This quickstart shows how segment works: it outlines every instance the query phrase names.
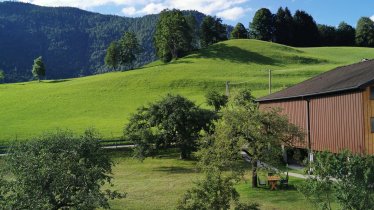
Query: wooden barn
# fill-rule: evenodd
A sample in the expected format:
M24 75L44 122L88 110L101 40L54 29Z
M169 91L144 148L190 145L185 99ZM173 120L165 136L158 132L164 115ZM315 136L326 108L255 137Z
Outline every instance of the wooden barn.
M328 150L335 153L339 152L345 148L355 153L368 154L374 154L374 60L369 60L354 64L337 68L314 77L296 85L283 90L258 99L261 109L280 107L283 114L287 115L290 121L303 129L307 134L305 143L298 146L314 151L321 151Z

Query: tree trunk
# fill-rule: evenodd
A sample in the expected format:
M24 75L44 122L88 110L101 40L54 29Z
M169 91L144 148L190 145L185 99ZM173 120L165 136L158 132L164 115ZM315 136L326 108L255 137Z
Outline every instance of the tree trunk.
M185 160L183 159L188 159L189 156L188 155L184 149L182 148L181 147L180 159Z
M258 187L257 178L258 180L257 171L257 160L252 160L252 186L253 188L257 188Z

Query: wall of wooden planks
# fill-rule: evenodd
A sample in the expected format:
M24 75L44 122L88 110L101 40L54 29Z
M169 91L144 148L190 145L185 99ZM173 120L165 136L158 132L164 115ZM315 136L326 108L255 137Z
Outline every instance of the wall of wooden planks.
M370 87L367 87L365 91L363 93L363 98L364 104L363 102L364 118L364 129L365 129L364 133L365 143L366 153L369 154L374 154L374 133L371 132L371 118L374 117L374 100L371 100L370 97Z

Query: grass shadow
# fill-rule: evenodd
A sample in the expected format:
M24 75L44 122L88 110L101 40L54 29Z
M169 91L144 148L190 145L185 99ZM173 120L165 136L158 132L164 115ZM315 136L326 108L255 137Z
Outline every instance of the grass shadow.
M224 43L218 43L206 49L202 50L202 53L188 56L190 58L206 58L226 60L237 63L253 63L265 65L275 65L279 62L271 57L267 57L262 55L261 54L249 51L243 49L235 46L230 46Z
M155 169L153 169L153 171L164 172L166 173L179 174L193 173L198 172L195 169L182 167L176 166L161 166L163 167L159 167Z
M45 83L60 83L70 81L70 79L62 79L58 80L54 80L46 81L42 81Z

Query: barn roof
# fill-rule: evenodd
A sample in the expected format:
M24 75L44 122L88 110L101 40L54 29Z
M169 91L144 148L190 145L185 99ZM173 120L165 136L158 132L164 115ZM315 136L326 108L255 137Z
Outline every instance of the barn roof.
M339 67L321 74L317 76L295 85L280 91L258 99L257 101L261 102L279 100L291 99L295 98L308 97L327 94L353 90L364 88L374 82L374 60L368 60L346 66Z

